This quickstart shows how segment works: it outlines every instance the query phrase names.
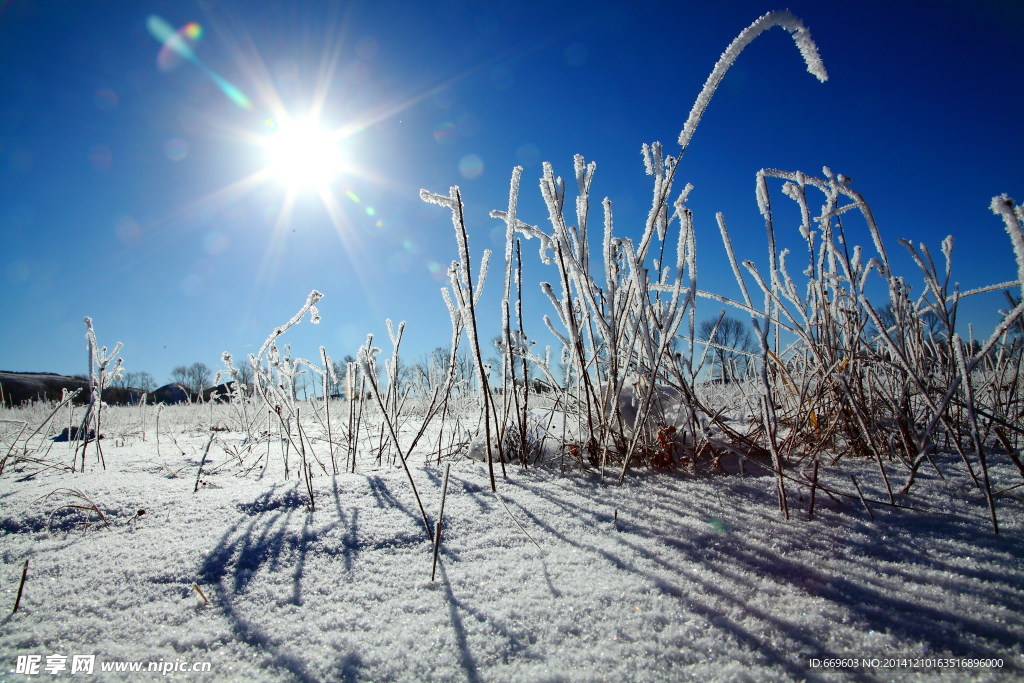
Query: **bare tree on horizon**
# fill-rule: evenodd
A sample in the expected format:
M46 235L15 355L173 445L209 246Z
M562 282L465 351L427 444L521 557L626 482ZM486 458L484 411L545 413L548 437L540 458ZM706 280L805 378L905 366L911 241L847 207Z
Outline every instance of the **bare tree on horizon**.
M200 395L204 389L212 383L213 375L213 371L205 364L201 362L196 362L189 366L181 365L173 367L170 377L171 382L181 385L191 393Z
M754 340L748 327L740 320L728 316L723 313L720 317L703 321L699 327L699 334L702 339L714 344L711 350L713 361L712 373L717 368L718 376L725 384L741 377L746 366L747 354L755 350Z

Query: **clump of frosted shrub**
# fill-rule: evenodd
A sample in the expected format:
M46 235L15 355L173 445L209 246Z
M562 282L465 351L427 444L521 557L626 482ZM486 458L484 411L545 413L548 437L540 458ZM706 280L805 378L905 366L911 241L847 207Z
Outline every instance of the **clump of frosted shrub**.
M968 296L1019 288L1024 280L1024 213L1005 195L994 198L991 209L1002 218L1018 260L1017 279L965 292L951 284L952 237L942 241L943 266L937 267L927 246L901 242L917 265L924 285L913 299L908 280L894 272L870 207L845 176L824 168L820 177L770 168L757 173L756 199L767 229L768 269L737 261L724 214L716 214L722 243L742 296L736 300L699 288L693 216L686 204L692 185L673 191L680 160L717 86L744 47L766 29L779 25L792 35L811 73L824 82L827 75L807 28L788 12L772 12L755 21L726 49L704 85L682 129L676 156L666 154L660 142L642 146L646 172L652 179L652 205L638 240L615 235L612 201L603 199L603 237L599 251L592 248L590 208L596 164L575 156L573 178L566 182L545 162L540 183L549 229L528 223L517 214L522 168L512 170L508 209L490 214L506 223L502 317L500 391L492 394L484 383L483 433L469 451L493 467L495 461L531 461L519 450L543 437L585 466L618 467L620 481L634 464L693 467L703 458L715 463L725 450L775 473L781 509L788 515L786 487L820 487L818 465L851 456L875 459L887 489L888 503L896 503L890 477L903 476L905 494L924 466L942 473L934 454L954 450L965 473L986 494L994 527L998 530L988 459L1000 450L1024 474L1018 455L1022 430L1021 340L1012 331L1021 328L1024 305L1008 293L1011 307L985 340L964 339L956 326L959 303ZM731 388L734 403L725 405L706 389L702 372L712 341L695 337L697 300L709 299L749 316L759 342L745 381ZM475 309L491 255L485 250L474 292L463 200L457 186L445 196L421 190L421 198L450 210L460 253L450 272L462 329L479 358ZM526 340L521 294L522 240L535 240L553 281L539 283L553 310L542 321L558 343L566 371L560 378L551 365L551 349L541 356ZM778 190L799 209L807 265L794 275L790 250L777 248L772 205ZM561 434L530 419L530 376L540 376L559 390L546 401L561 418ZM865 224L872 248L854 247L849 233L856 222ZM871 302L865 291L880 280L889 301ZM567 185L576 190L567 203Z

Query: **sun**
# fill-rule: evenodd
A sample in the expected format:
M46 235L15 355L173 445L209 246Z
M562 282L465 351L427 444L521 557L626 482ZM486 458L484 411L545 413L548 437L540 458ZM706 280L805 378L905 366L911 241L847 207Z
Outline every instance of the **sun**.
M268 173L292 192L308 189L323 190L335 180L344 168L344 159L339 146L340 141L337 134L325 128L315 118L268 121L271 131L264 141L267 154Z

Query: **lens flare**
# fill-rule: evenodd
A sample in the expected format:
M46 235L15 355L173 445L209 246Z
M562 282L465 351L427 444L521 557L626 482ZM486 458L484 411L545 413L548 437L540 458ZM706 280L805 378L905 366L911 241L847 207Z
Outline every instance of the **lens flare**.
M211 69L197 56L193 48L202 34L202 27L195 22L191 22L177 31L163 19L153 14L147 19L147 27L151 35L163 45L157 59L158 65L164 71L172 69L182 59L190 61L210 78L227 97L240 107L247 110L252 108L251 102L243 92Z
M110 147L105 144L97 144L92 147L89 152L89 160L95 170L100 171L104 171L110 168L113 163L113 153Z
M176 68L186 59L191 59L194 54L194 49L202 34L202 30L199 24L195 22L190 22L166 39L157 56L157 64L161 71L168 72Z
M471 153L463 157L458 164L461 175L467 179L474 179L480 176L484 170L484 163L478 154Z
M164 150L167 158L173 161L181 161L188 155L188 145L186 141L178 137L174 137L166 141L164 145Z
M209 255L213 256L221 253L228 247L228 239L224 234L218 231L214 230L203 236L202 241L203 248Z
M141 225L131 216L122 216L117 222L115 226L115 231L119 241L125 246L130 247L137 246L141 241L143 231Z
M446 121L436 125L434 132L434 139L440 144L445 145L452 144L456 139L456 124L450 121Z
M115 108L119 102L119 97L117 93L109 89L103 88L95 91L93 95L93 101L95 106L99 109L105 111L109 111Z

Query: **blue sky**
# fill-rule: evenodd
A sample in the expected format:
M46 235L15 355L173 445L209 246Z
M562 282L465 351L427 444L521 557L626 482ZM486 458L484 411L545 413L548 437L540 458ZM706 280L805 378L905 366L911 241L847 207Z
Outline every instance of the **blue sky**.
M319 327L304 322L285 337L299 355L314 358L321 344L336 358L355 351L369 332L386 341L384 318L408 321L405 351L413 361L450 337L440 290L456 248L448 215L418 200L419 188L444 193L458 183L467 203L472 251L502 248L504 227L486 213L506 206L511 168L525 166L520 218L541 225L546 217L536 189L542 160L571 177L573 153L597 162L593 213L598 226L601 197L613 198L618 235L637 237L651 192L640 156L641 143L661 140L670 154L695 96L721 52L737 33L773 5L747 2L507 3L112 1L44 3L10 0L0 3L0 284L0 370L85 372L84 315L92 316L101 344L124 342L125 369L150 371L162 384L174 365L202 361L214 367L225 349L238 356L255 351L272 328L288 319L314 287L324 293ZM896 238L926 242L936 254L943 236L955 235L954 276L965 289L1014 277L1012 249L988 201L1001 192L1024 200L1024 90L1024 8L1013 3L891 2L792 2L789 8L809 26L831 78L823 85L808 74L786 33L774 28L749 46L726 77L683 160L679 178L695 185L689 204L696 214L700 287L734 295L713 215L724 211L741 256L766 265L764 229L753 195L755 171L767 166L819 174L823 164L852 178L873 209L898 268L913 276ZM288 202L289 188L265 172L273 118L302 117L319 100L322 126L339 132L343 167L323 192L302 189ZM146 23L154 15L176 30L195 22L190 47L202 65L164 54ZM526 332L539 334L548 305L537 293L537 281L555 276L530 265ZM967 304L966 313L982 330L990 328L1003 301L995 295ZM485 297L484 325L497 334L497 299ZM245 94L248 109L229 96L211 74ZM698 317L713 317L720 307L704 302ZM528 242L523 254L535 262L536 247ZM870 244L862 230L851 241Z

